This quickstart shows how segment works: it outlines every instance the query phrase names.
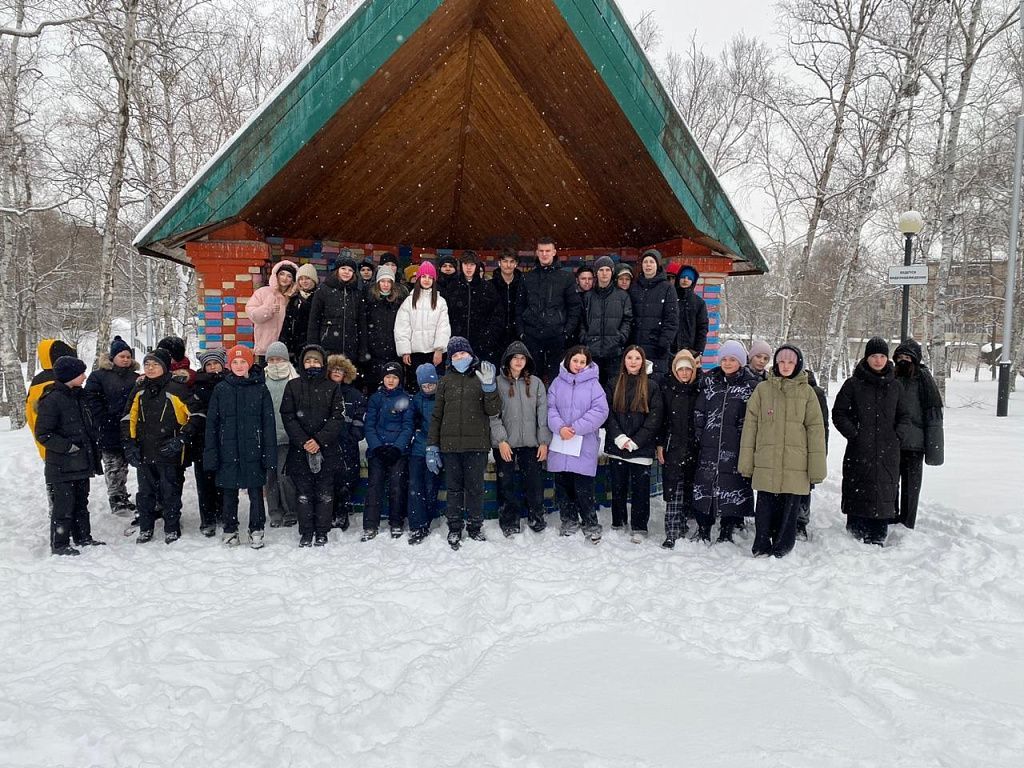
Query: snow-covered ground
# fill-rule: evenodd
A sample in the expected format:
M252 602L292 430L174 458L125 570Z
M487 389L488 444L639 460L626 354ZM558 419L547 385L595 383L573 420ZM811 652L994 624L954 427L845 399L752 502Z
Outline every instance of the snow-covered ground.
M609 767L700 766L1014 766L1024 762L1024 391L1014 395L1010 419L994 418L994 383L954 382L947 411L946 466L926 469L918 529L894 529L886 549L863 546L846 536L837 503L843 439L833 432L829 480L815 492L811 540L782 561L750 557L751 531L739 545L659 547L663 506L656 503L651 541L639 547L610 532L598 547L558 537L554 528L505 541L490 521L488 543L469 542L456 554L435 534L420 548L383 538L361 545L352 529L324 550L298 550L295 529L270 530L265 550L228 550L200 536L191 481L186 488L184 540L168 548L159 539L142 548L120 534L124 523L106 512L102 478L93 481L93 532L110 543L73 559L49 558L42 470L26 431L0 435L0 766L436 766Z

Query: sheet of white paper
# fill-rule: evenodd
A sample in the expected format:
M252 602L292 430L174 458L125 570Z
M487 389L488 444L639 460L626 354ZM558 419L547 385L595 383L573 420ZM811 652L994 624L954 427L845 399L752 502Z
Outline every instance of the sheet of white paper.
M549 447L550 451L576 457L580 456L583 444L583 435L576 435L568 440L563 440L556 432L553 437Z

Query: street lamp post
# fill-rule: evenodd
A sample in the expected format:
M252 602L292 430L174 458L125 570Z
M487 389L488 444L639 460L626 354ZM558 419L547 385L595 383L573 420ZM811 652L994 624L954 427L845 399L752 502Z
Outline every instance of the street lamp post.
M910 210L900 215L899 222L899 228L905 239L904 248L904 266L912 266L912 244L914 236L920 233L924 225L924 218L918 211ZM909 309L910 285L905 283L903 287L900 342L906 342L909 337Z

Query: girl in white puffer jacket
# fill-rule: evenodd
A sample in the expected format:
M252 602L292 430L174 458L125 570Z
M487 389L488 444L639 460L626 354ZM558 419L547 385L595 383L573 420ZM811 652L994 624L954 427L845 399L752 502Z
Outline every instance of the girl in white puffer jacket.
M396 352L400 355L405 366L407 392L418 391L415 374L417 367L424 363L432 363L441 376L443 372L443 356L451 335L447 304L445 300L435 288L436 270L431 262L423 262L417 272L412 293L405 299L397 313L394 330Z

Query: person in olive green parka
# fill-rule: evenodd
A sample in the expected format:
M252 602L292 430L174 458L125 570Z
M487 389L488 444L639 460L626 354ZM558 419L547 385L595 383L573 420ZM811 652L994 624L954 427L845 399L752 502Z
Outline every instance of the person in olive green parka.
M810 493L810 485L822 482L827 474L824 422L816 394L808 383L801 351L793 345L785 344L775 351L773 367L768 379L757 386L749 401L740 444L739 473L751 479L753 488L758 492L755 514L756 530L753 552L755 556L772 554L778 558L788 554L794 546L797 522L802 498Z

